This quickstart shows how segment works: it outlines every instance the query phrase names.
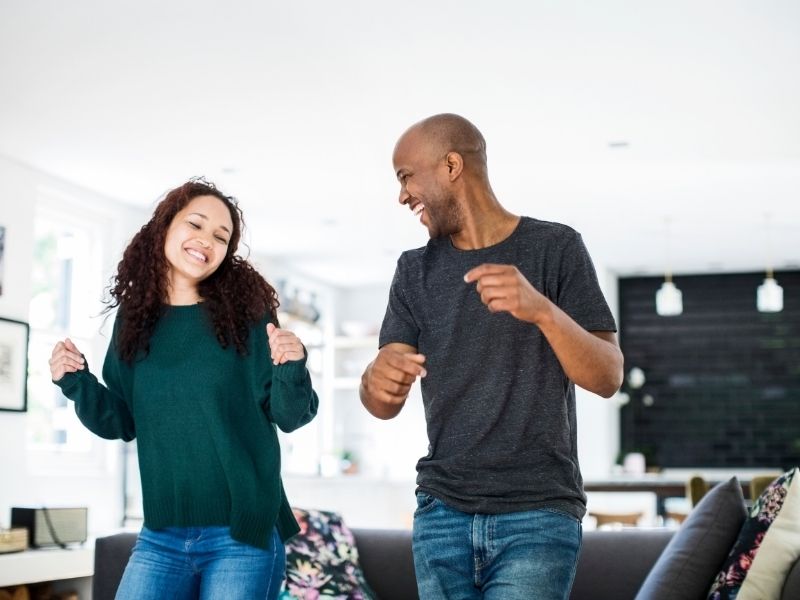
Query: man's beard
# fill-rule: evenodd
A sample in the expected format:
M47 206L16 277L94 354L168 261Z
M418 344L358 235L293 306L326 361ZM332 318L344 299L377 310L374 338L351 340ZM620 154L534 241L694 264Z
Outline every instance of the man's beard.
M429 206L425 207L430 225L429 230L430 239L438 239L450 236L460 231L462 218L460 208L454 197L450 196L442 196L435 204L435 209L431 211Z

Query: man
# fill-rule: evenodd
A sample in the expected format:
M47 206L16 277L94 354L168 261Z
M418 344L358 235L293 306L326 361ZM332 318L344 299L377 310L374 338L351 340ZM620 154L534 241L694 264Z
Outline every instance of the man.
M622 383L622 355L616 341L614 320L599 288L593 265L579 234L567 226L513 215L500 205L488 181L485 139L474 125L458 115L444 114L427 118L408 129L395 145L393 163L401 187L399 201L421 219L431 237L426 247L405 252L399 259L380 336L379 354L362 375L361 402L376 417L389 420L399 413L416 378L420 376L429 442L429 453L418 462L417 501L413 530L414 561L421 599L567 599L580 547L585 501L577 458L574 384L606 397L613 395Z

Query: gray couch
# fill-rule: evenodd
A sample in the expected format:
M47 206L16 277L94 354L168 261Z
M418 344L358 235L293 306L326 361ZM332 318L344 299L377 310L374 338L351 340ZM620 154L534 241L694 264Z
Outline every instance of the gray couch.
M650 569L672 536L672 531L657 529L629 529L620 531L591 531L585 533L571 600L629 600L633 598ZM380 600L418 600L411 551L411 531L395 530L354 529L361 565L368 581ZM134 533L121 533L96 539L93 600L112 600L136 537ZM800 560L790 573L780 600L797 600L800 596Z

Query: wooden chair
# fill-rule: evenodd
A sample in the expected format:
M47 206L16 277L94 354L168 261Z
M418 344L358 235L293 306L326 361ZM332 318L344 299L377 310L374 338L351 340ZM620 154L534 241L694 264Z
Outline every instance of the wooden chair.
M773 473L771 474L766 474L753 476L750 480L749 487L749 496L751 501L754 502L758 499L765 489L776 479L782 474L778 473Z
M679 525L683 523L686 519L688 517L688 513L684 512L672 511L666 511L664 516L666 521L673 521Z
M686 494L690 501L693 508L700 500L710 489L710 484L701 476L695 475L688 480L686 488Z
M690 478L686 483L685 492L686 497L689 502L690 507L694 507L707 492L710 488L709 484L702 476L696 475ZM688 516L688 512L680 511L666 511L664 515L665 521L671 521L679 525L683 523Z
M590 511L589 515L595 518L597 527L617 525L622 526L636 526L641 518L643 517L644 512L614 513L608 513L604 512Z

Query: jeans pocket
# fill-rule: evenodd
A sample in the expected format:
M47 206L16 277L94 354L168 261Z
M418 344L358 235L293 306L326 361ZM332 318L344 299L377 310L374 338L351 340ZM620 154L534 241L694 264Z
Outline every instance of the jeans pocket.
M581 525L582 521L574 515L562 509L551 507L544 507L539 509L545 512L548 512L560 516L565 517Z
M438 499L431 495L423 492L417 492L416 496L417 504L417 508L415 511L414 516L418 516L426 513L433 509L439 501Z

